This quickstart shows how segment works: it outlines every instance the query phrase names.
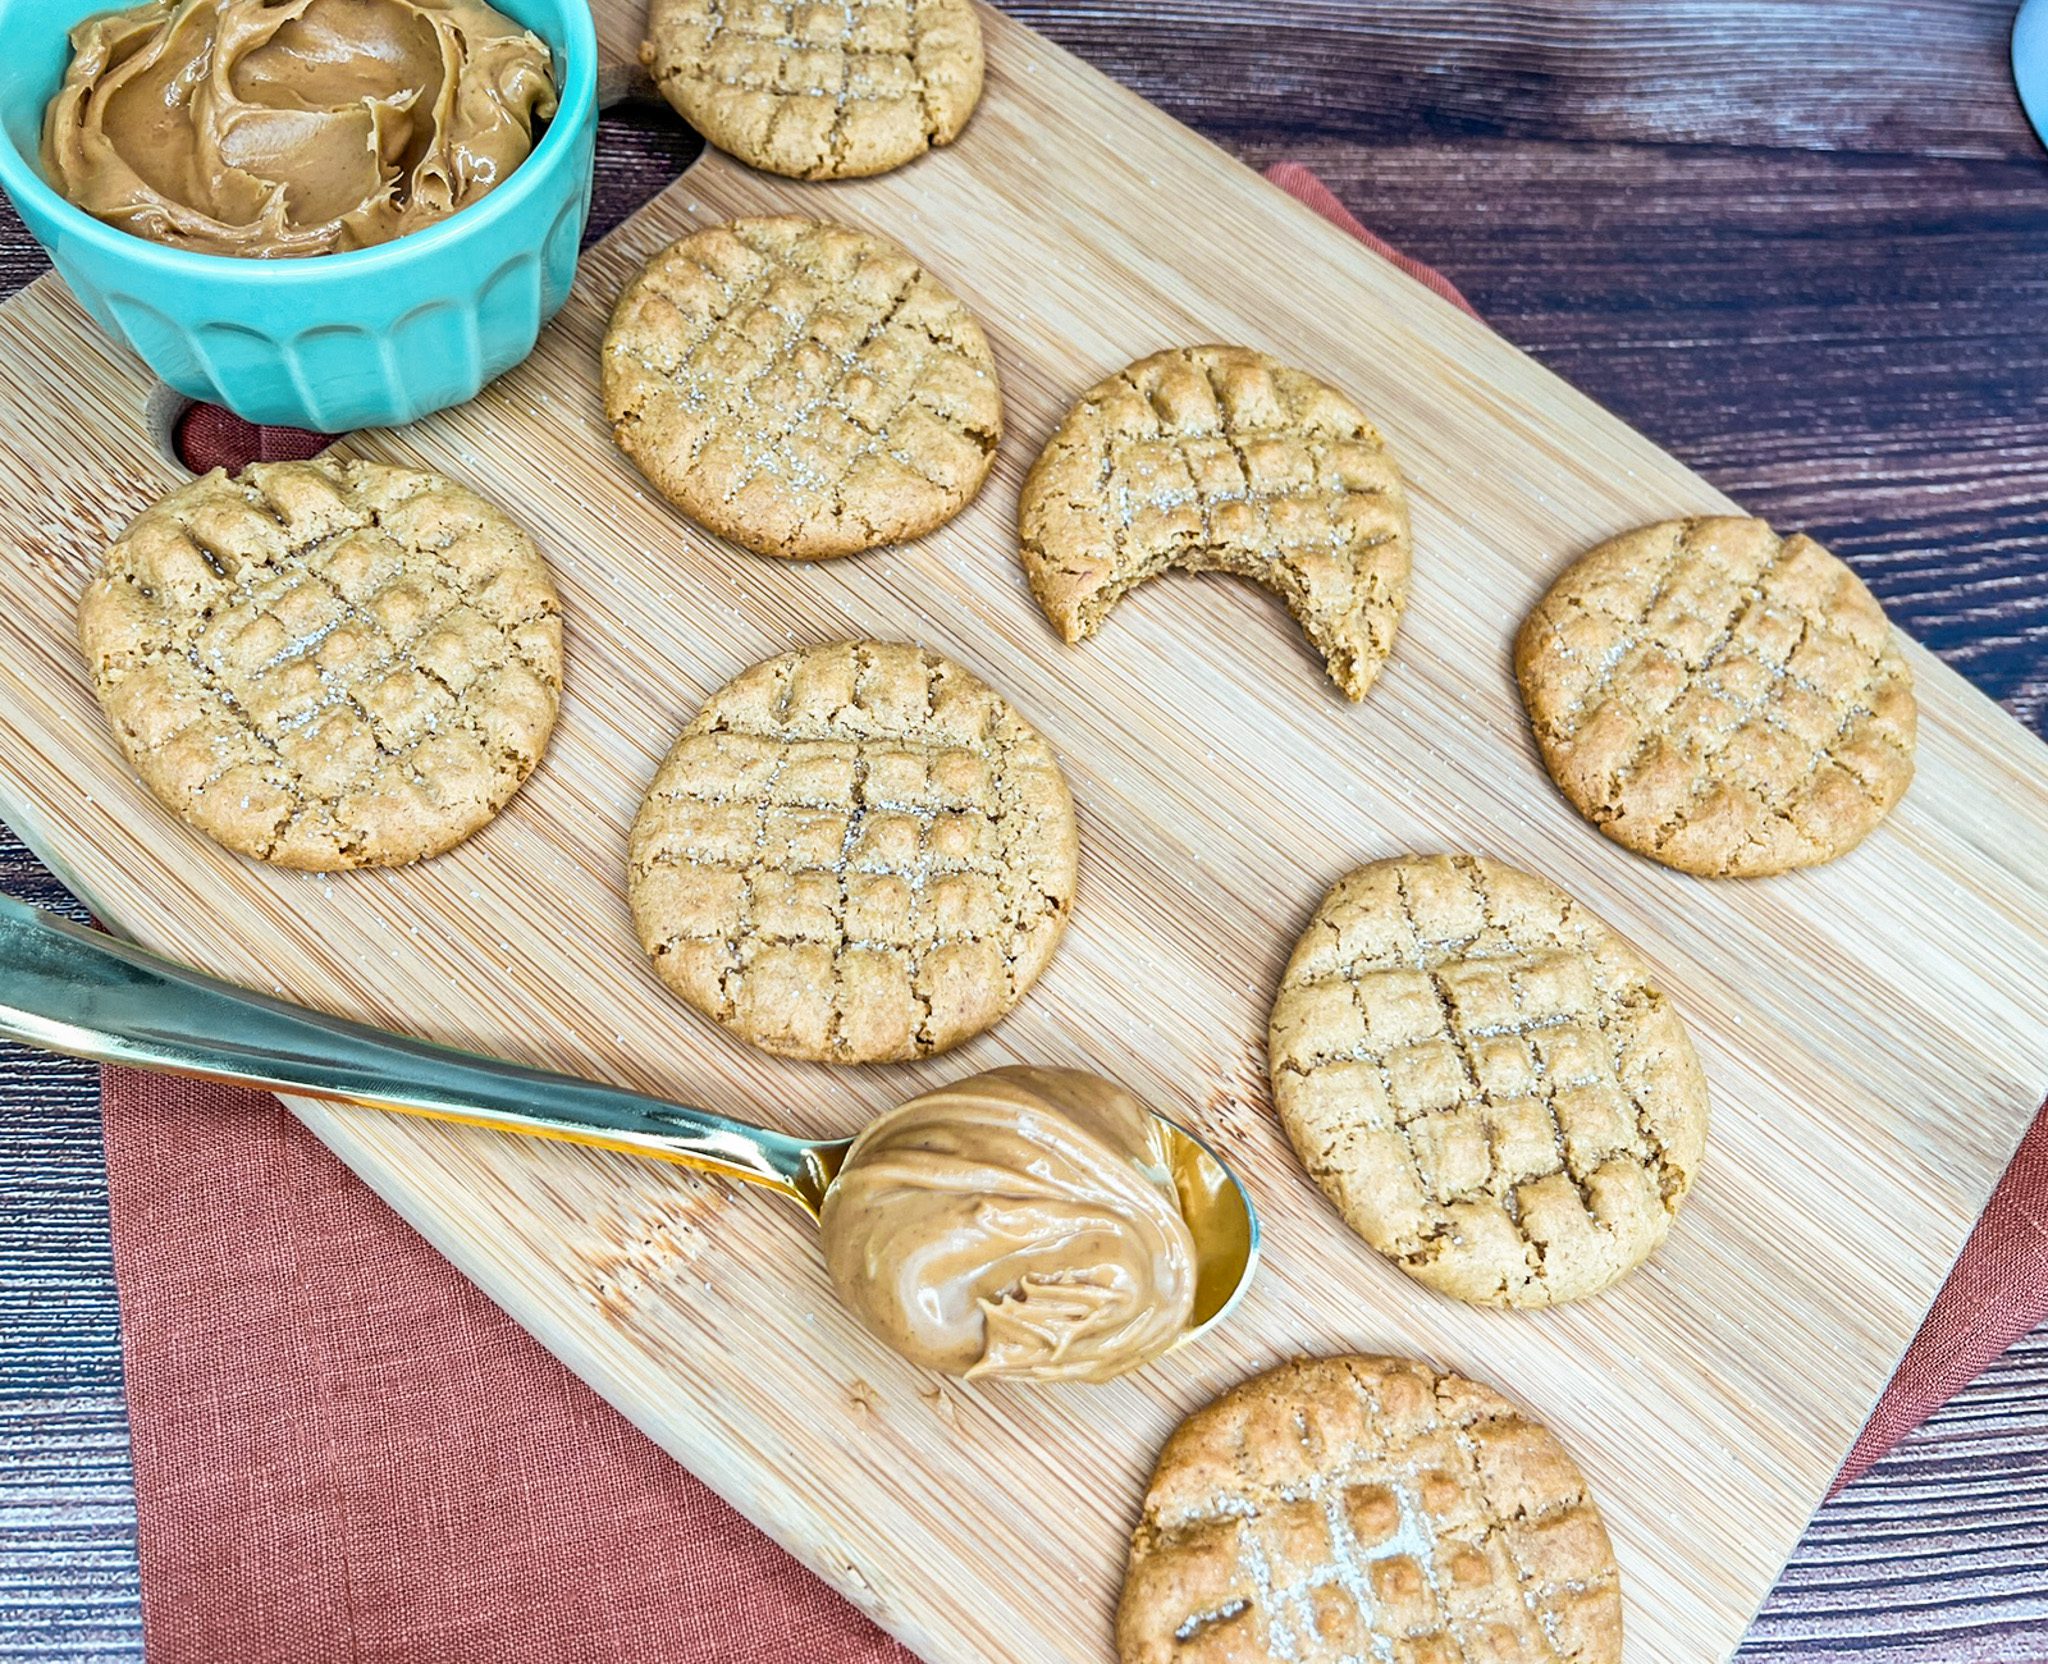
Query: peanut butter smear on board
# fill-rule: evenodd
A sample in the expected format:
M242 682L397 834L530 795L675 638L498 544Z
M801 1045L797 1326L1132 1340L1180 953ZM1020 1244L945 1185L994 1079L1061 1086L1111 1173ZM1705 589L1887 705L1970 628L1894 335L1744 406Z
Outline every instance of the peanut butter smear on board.
M382 244L442 220L487 194L525 160L558 103L547 45L479 0L151 0L150 4L85 20L72 30L73 61L46 114L42 150L45 172L68 200L104 221L150 240L198 252L247 257L306 257Z
M1139 1099L1106 1081L1077 1071L1015 1067L965 1079L885 1113L857 1139L825 1200L822 1224L826 1265L841 1298L876 1336L915 1363L969 1377L1102 1381L1139 1367L1168 1350L1189 1325L1196 1291L1196 1251L1174 1181L1165 1130Z

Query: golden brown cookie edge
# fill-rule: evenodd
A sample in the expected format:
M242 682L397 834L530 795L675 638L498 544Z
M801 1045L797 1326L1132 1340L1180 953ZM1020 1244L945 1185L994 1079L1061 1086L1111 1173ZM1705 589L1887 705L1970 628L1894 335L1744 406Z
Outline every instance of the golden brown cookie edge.
M888 642L873 637L846 637L790 649L741 668L708 695L665 752L635 813L628 844L637 844L643 822L654 802L654 789L676 751L689 739L701 734L719 696L748 676L757 675L785 660L843 648L903 647L927 654L979 686L1002 704L1043 750L1050 777L1057 790L1061 896L1049 925L1031 936L1028 955L1016 960L1014 995L1005 1003L999 1002L982 1025L927 1048L907 1047L856 1056L781 1042L775 1037L730 1021L704 1003L681 974L647 945L647 922L642 911L637 873L628 868L627 900L636 935L654 973L676 997L718 1029L755 1049L790 1060L845 1066L906 1062L942 1055L999 1026L1021 1005L1055 956L1070 923L1078 895L1080 846L1078 817L1066 771L1052 745L1004 693L957 659L914 643Z
M1466 1261L1440 1258L1410 1262L1386 1241L1375 1220L1346 1199L1336 1186L1338 1175L1319 1172L1307 1152L1311 1134L1296 1104L1298 1088L1279 1066L1278 1018L1281 1004L1326 912L1353 881L1376 869L1399 867L1426 857L1412 852L1366 862L1347 871L1328 886L1299 934L1274 993L1267 1029L1268 1079L1287 1140L1301 1168L1351 1232L1386 1263L1432 1290L1467 1304L1498 1309L1542 1310L1597 1296L1627 1280L1661 1249L1699 1177L1711 1111L1708 1083L1689 1030L1674 1011L1641 951L1603 918L1552 881L1485 856L1466 856L1485 870L1534 880L1567 899L1600 926L1606 941L1633 962L1647 985L1661 994L1683 1041L1687 1068L1686 1099L1679 1105L1688 1133L1682 1184L1655 1232L1636 1257L1607 1276L1552 1294L1543 1284L1518 1297L1503 1280L1501 1292L1489 1293L1469 1280Z
M1334 651L1317 639L1315 622L1284 588L1255 577L1243 578L1282 602L1331 682L1354 704L1365 699L1394 653L1409 596L1413 565L1412 533L1405 479L1398 460L1371 418L1341 389L1321 377L1254 348L1222 342L1205 342L1157 350L1100 379L1074 398L1028 470L1020 492L1018 515L1019 560L1033 597L1042 614L1069 646L1092 638L1133 584L1117 592L1091 617L1084 606L1088 598L1101 593L1103 585L1066 569L1034 526L1049 472L1077 439L1085 413L1124 381L1172 362L1197 355L1257 367L1310 382L1349 407L1386 460L1394 476L1390 496L1399 527L1393 553L1391 624L1383 650L1341 675Z
M1779 534L1759 517L1736 514L1693 516L1645 523L1608 537L1578 557L1555 578L1517 628L1512 662L1528 725L1547 776L1558 793L1581 819L1619 847L1688 876L1712 879L1764 878L1827 864L1852 852L1880 827L1906 795L1916 771L1917 699L1911 668L1899 650L1898 634L1877 598L1850 565L1815 539L1807 539L1839 566L1870 606L1887 619L1890 634L1880 664L1893 670L1907 701L1901 725L1906 731L1902 774L1886 780L1887 791L1859 832L1807 857L1734 856L1715 859L1658 849L1609 821L1598 821L1562 777L1568 770L1568 750L1548 730L1553 707L1548 682L1542 675L1540 634L1568 586L1604 565L1623 559L1632 546L1672 527L1726 522L1762 525L1784 541L1806 534Z
M600 396L616 447L671 506L699 527L763 558L805 563L853 556L923 538L956 518L977 501L1000 451L1007 416L1000 371L985 331L971 309L915 255L889 237L839 222L787 214L746 216L698 227L649 254L625 285L614 303L600 347ZM700 235L736 232L740 227L777 225L808 230L827 228L851 233L905 257L958 311L976 363L988 376L995 405L992 434L975 478L955 500L924 516L913 516L880 537L809 535L778 544L769 541L745 517L732 514L723 501L697 492L687 465L676 465L664 452L641 447L630 438L618 400L624 391L613 353L628 306L650 288L655 266L674 257Z
M876 177L912 163L930 151L950 145L964 132L980 102L986 79L986 49L979 18L967 0L940 0L955 22L971 33L972 45L966 76L959 86L938 88L945 101L933 120L932 89L921 81L919 90L927 108L921 141L885 152L869 162L808 169L786 167L748 140L726 109L730 101L718 96L722 89L705 85L679 60L664 74L669 49L660 37L671 0L650 0L646 30L637 56L664 100L711 146L757 172L811 182Z
M339 872L408 866L447 854L502 815L541 766L559 719L564 672L563 631L560 596L551 567L523 525L493 500L443 473L363 458L343 458L324 453L309 460L255 463L235 474L220 466L183 483L144 508L107 547L77 604L75 635L108 734L137 779L162 808L186 828L242 858L286 871ZM474 503L525 547L532 573L554 604L542 628L550 649L547 713L533 736L533 754L501 797L465 817L442 822L442 834L417 850L380 852L372 844L348 854L275 853L226 824L203 824L194 807L179 803L156 777L148 752L139 752L106 704L109 691L98 663L99 627L115 577L116 557L131 538L167 520L184 533L172 510L182 499L226 486L241 486L255 469L271 472L311 469L339 487L376 479L406 478L424 481L423 490L445 491Z
M1342 1377L1354 1383L1360 1370L1382 1377L1400 1373L1426 1380L1436 1396L1448 1390L1482 1404L1494 1418L1514 1420L1540 1434L1577 1476L1583 1494L1579 1506L1590 1515L1604 1552L1608 1600L1594 1620L1593 1649L1579 1656L1578 1664L1621 1664L1623 1635L1620 1569L1602 1511L1581 1466L1551 1428L1496 1388L1414 1358L1364 1352L1295 1356L1236 1383L1185 1416L1168 1436L1148 1475L1138 1520L1131 1532L1115 1619L1119 1664L1178 1664L1174 1649L1147 1648L1134 1587L1141 1554L1155 1534L1155 1500L1165 1474L1180 1464L1201 1465L1200 1446L1214 1442L1212 1431L1261 1398L1275 1397L1297 1380L1307 1380L1316 1391L1327 1392ZM1288 1394L1289 1403L1304 1395Z

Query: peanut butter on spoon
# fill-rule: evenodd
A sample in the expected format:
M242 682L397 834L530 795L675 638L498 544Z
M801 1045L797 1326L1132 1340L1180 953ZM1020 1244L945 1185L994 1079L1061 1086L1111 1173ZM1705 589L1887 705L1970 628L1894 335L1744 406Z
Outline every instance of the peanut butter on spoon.
M449 1049L263 997L0 896L0 1037L101 1061L336 1100L666 1159L775 1191L821 1222L830 1278L855 1315L914 1361L963 1374L1098 1381L1138 1367L1222 1323L1252 1284L1259 1256L1259 1219L1246 1187L1205 1143L1112 1083L1067 1069L1008 1068L962 1080L886 1112L856 1139L804 1140L692 1106Z
M72 29L73 62L44 119L44 171L69 200L95 216L139 236L198 252L250 257L312 256L382 244L439 221L484 196L524 161L558 102L546 44L480 0L154 0L133 9L88 19Z
M888 1111L855 1140L822 1205L823 1248L838 1295L877 1337L916 1363L969 1377L1102 1381L1137 1368L1170 1349L1189 1328L1197 1293L1197 1250L1176 1184L1169 1129L1128 1090L1078 1071L1017 1066L965 1079Z

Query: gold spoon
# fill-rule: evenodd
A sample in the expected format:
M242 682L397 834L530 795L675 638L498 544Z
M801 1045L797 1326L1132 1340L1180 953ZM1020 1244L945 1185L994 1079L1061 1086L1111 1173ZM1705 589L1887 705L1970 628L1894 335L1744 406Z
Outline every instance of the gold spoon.
M610 1086L459 1051L308 1010L220 981L135 946L0 895L0 1036L37 1048L102 1062L238 1084L624 1151L725 1175L790 1196L817 1219L853 1140L806 1141ZM1252 1200L1234 1173L1195 1136L1161 1115L1183 1211L1197 1251L1197 1289L1190 1323L1177 1345L1204 1333L1226 1315L1253 1279L1260 1230Z

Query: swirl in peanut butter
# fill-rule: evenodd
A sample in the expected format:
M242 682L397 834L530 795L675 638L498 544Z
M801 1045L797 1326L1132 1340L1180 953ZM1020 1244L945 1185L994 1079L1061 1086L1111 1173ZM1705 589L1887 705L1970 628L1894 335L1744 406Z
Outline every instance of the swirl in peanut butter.
M480 0L153 0L136 8L89 19L72 29L73 62L45 117L42 163L54 186L86 212L137 235L192 251L247 257L313 256L382 244L437 222L487 194L525 160L558 103L547 46Z
M1167 1351L1189 1325L1196 1291L1196 1249L1171 1172L1168 1133L1138 1099L1107 1081L1075 1071L1019 1067L971 1077L885 1113L855 1143L824 1204L823 1229L826 1262L839 1296L879 1338L913 1361L948 1373L1046 1380L1102 1381L1136 1368Z

